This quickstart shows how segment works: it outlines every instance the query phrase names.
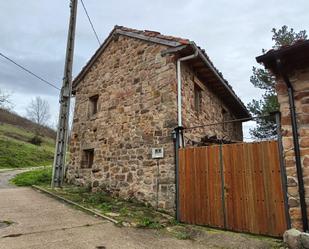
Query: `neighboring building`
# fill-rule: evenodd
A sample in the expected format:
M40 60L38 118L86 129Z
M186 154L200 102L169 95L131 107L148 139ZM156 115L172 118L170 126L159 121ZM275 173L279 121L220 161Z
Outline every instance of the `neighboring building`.
M276 89L280 106L282 129L282 135L286 172L287 176L289 213L291 220L291 225L295 228L309 230L304 225L308 223L309 205L309 40L295 42L294 45L282 47L280 50L272 50L261 56L257 57L257 61L263 63L266 68L273 72L276 77ZM295 114L295 118L296 134L293 134L293 115L291 115L291 109ZM300 198L300 192L303 192L304 198ZM288 93L288 85L290 89L290 100ZM299 149L295 146L295 142L299 144ZM295 151L295 147L299 152L299 157ZM292 107L294 102L295 108ZM304 203L301 205L302 199Z
M206 54L191 41L169 36L164 36L157 32L151 31L142 31L116 26L102 45L93 56L73 82L73 93L76 97L76 101L70 150L71 157L67 173L67 181L80 185L89 185L95 190L103 190L125 198L133 198L170 211L174 208L175 174L175 150L172 133L177 126L177 95L176 62L178 58L198 52L197 57L182 63L182 101L183 126L187 127L241 118L248 118L250 115L243 104L210 61ZM199 141L203 138L210 137L232 141L242 141L242 126L241 122L210 126L205 128L194 129L185 135L192 140ZM160 159L152 159L152 152L153 148L163 148L164 157Z

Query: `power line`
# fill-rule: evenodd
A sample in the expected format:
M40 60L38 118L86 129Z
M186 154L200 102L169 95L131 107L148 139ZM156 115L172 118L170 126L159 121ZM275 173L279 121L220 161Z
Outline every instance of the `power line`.
M242 121L243 122L259 119L273 116L271 115L261 115L263 116L258 116L246 118L235 119L233 120L229 120L221 122L212 123L196 126L184 128L184 130L189 130L193 129L206 127L209 126L225 124L229 123L238 122Z
M1 56L17 66L28 73L45 83L54 88L58 90L62 90L61 89L57 87L57 86L50 82L44 79L31 71L23 66L19 64L12 59L6 56L0 52L0 56Z
M95 36L99 44L100 46L101 44L101 43L96 31L89 15L85 5L83 1L84 0L81 0L82 5L86 15L91 26Z

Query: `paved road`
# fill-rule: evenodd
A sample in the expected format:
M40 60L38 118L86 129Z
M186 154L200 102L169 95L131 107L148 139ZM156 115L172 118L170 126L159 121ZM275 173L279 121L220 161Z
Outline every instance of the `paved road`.
M8 171L0 172L0 189L9 188L14 188L15 186L10 184L9 181L12 178L17 174L25 171L27 170L15 170L13 171Z
M68 206L30 188L15 188L7 184L9 178L18 172L12 172L0 173L1 184L0 195L0 220L14 222L8 227L0 229L0 249L15 249L19 248L26 249L78 249L99 248L114 249L122 249L169 248L182 248L186 249L191 248L205 248L198 245L193 245L192 241L184 241L161 235L153 230L146 230L130 228L120 228L109 222L92 216Z
M116 226L108 221L97 218L75 209L30 188L15 188L7 184L9 178L18 172L8 172L6 173L0 173L0 182L2 182L2 187L0 190L0 220L13 222L13 224L5 228L0 228L0 249L96 249L153 249L157 248L162 249L197 249L201 248L205 249L210 248L270 248L270 245L264 241L257 240L250 237L235 233L219 232L210 232L194 241L188 240L180 240L153 230L129 228L120 228Z

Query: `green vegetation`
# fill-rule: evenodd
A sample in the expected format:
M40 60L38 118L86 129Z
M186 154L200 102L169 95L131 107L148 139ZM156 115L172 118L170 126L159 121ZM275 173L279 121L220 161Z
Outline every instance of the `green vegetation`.
M53 159L54 147L54 140L50 138L44 137L39 137L42 141L40 146L35 145L31 142L35 136L34 133L19 127L7 124L0 124L0 168L21 168L28 167L43 166L52 164Z
M0 221L2 223L8 225L14 224L14 222L6 220L2 221Z
M33 171L24 172L20 174L19 174L14 178L10 181L14 184L18 186L27 186L38 185L45 186L50 184L51 183L52 169L51 167L45 167L45 168L33 170Z
M194 235L197 234L194 229L191 228L193 227L182 225L176 225L178 226L174 226L167 229L167 232L178 239L183 240L194 239Z
M254 87L264 90L261 100L257 100L253 99L247 106L248 109L253 116L263 116L268 115L273 112L279 110L279 106L275 89L275 79L268 69L253 67L252 71L253 73L250 80ZM273 49L277 49L283 46L291 45L300 39L307 39L307 34L305 30L303 30L295 33L294 29L290 29L285 25L278 29L272 28L272 39L274 42ZM256 120L257 124L256 128L250 129L250 133L253 138L260 139L269 139L276 138L277 135L275 118L273 117L267 117ZM262 49L262 53L266 53L266 49Z
M132 200L130 201L124 200L120 198L114 198L103 192L95 193L86 188L75 187L71 186L67 186L61 189L56 189L46 188L50 191L60 196L79 204L83 206L94 210L112 218L116 220L121 224L125 226L132 226L140 228L160 229L174 224L174 220L171 216L158 212L154 208L148 207L138 202Z

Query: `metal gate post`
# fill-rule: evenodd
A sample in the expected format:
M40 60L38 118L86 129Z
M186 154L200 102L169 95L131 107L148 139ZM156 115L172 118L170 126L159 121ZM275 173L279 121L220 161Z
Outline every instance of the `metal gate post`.
M179 152L180 144L181 134L180 134L183 128L184 127L178 127L174 129L174 135L175 153L175 197L176 215L176 219L179 223L180 219L179 200Z
M275 117L277 128L278 152L279 150L280 163L281 179L283 192L284 196L284 204L286 220L287 224L287 228L290 229L291 227L291 222L289 212L288 202L287 189L287 178L285 165L284 158L283 147L282 143L281 124L281 114L279 111L271 113L275 115Z

